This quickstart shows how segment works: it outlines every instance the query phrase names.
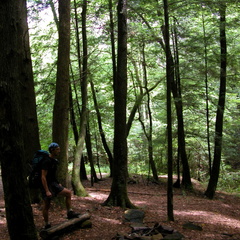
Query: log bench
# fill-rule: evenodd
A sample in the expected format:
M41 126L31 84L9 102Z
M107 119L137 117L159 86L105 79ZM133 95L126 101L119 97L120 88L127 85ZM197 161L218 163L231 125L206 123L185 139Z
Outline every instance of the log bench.
M42 239L51 239L54 237L67 232L72 231L78 228L92 227L91 226L91 222L89 221L90 217L90 213L86 213L84 214L78 216L80 217L76 218L70 219L64 222L50 228L41 230L39 234Z

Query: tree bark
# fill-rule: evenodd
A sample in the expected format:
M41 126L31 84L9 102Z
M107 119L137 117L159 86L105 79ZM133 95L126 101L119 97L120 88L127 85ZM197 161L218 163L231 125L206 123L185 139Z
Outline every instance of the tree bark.
M115 85L117 74L116 58L115 47L115 41L114 26L113 11L113 7L112 0L109 0L109 10L110 26L110 36L111 42L112 58L112 62L113 78L113 86Z
M145 55L144 42L143 44L143 48L142 53L143 57L143 61L142 66L143 64L143 68L144 74L143 72L144 78L144 86L147 92L147 96L146 113L149 119L149 129L148 134L145 130L145 134L147 138L148 142L148 150L149 160L149 164L151 168L154 180L158 182L158 176L156 166L153 157L153 150L152 131L153 131L152 114L150 105L150 93L148 89L148 84L147 71L146 66Z
M52 131L53 141L58 143L61 148L61 153L59 157L59 163L60 161L58 172L58 179L60 183L66 186L67 184L68 160L68 139L69 117L69 74L70 52L70 0L59 0L59 34L58 53L57 74L56 87L54 107L53 114L53 127Z
M179 95L178 97L177 91L177 87L175 86L174 75L174 70L172 70L171 75L171 89L173 94L178 120L179 127L178 127L180 135L179 136L179 141L181 144L180 148L181 152L181 156L183 169L183 177L182 184L187 188L191 189L192 187L190 172L185 146L185 139L183 119L182 106L182 100ZM163 39L155 36L154 36L164 51L166 52L166 42L164 45ZM138 14L143 20L145 22L149 29L153 29L151 27L144 17L139 13ZM174 63L171 51L170 52L170 57L169 61L173 62L171 63L174 67ZM162 33L163 31L163 36L165 36L165 34L166 28L165 30L163 25ZM157 10L158 17L162 15L161 14L159 10ZM164 38L165 42L167 41Z
M181 88L179 72L179 67L178 60L177 60L175 65L173 57L171 50L169 48L169 63L172 67L171 66L172 70L170 73L171 89L174 100L174 102L176 110L178 125L178 142L180 151L180 155L182 164L182 185L187 189L192 189L190 170L187 157L186 151L184 123L183 116L183 106L181 92ZM165 31L167 31L164 27L162 29L164 37L166 35ZM166 44L166 38L165 40L165 47L167 53ZM177 41L175 38L175 42Z
M227 65L227 54L226 31L226 4L221 2L219 11L220 13L220 46L221 50L220 63L220 83L219 96L215 128L215 139L214 156L212 170L210 178L207 189L205 193L206 196L211 199L214 197L217 186L219 176L221 160L222 144L223 122L224 111L225 105L226 87Z
M168 144L168 177L167 198L167 206L168 220L170 221L174 221L173 208L173 185L172 170L173 172L172 166L173 162L172 157L172 127L171 106L171 89L172 77L172 73L174 70L174 66L171 59L171 53L169 41L169 19L168 6L168 2L167 0L163 0L164 6L165 31L165 36L166 58L166 64L167 86L167 122Z
M27 163L31 164L32 158L35 152L40 149L39 132L37 116L36 105L36 100L34 87L34 83L31 57L29 41L29 36L26 11L21 19L21 23L23 28L22 39L24 47L23 55L24 59L24 63L22 70L22 80L20 85L21 89L22 103L21 103L23 111L23 115L24 121L23 119L24 129L24 149L26 156Z
M87 35L86 28L86 24L87 4L87 0L83 0L82 17L82 22L83 54L83 68L81 76L81 82L82 104L81 116L80 125L80 130L78 142L76 147L76 151L74 156L74 160L72 176L72 182L74 189L76 195L81 196L85 196L88 194L87 193L83 186L79 177L79 172L81 165L80 163L84 145L86 135L87 119L87 84L88 84L87 80L88 66L87 68L88 60Z
M87 151L89 163L90 163L91 173L91 185L93 186L94 181L95 183L98 182L98 178L95 170L93 160L92 145L90 129L89 123L87 124L86 135L86 139L85 139Z
M31 55L30 51L29 36L27 18L27 13L24 11L24 15L21 19L22 31L22 43L24 47L23 54L24 59L24 63L22 67L22 77L20 86L21 92L21 103L23 115L23 121L24 135L23 133L24 141L24 145L25 159L26 161L24 171L25 169L25 174L29 175L30 171L30 167L32 163L32 159L34 154L37 150L41 149L39 136L39 132L37 116L36 105L36 100L34 84ZM40 202L40 196L39 191L35 191L31 189L30 191L31 201L34 202Z
M209 99L208 74L208 57L207 40L205 23L205 19L203 13L202 14L202 19L204 43L204 67L205 81L205 85L206 103L206 122L207 140L208 150L209 168L209 175L211 175L212 161L211 149L210 140L210 126L209 107Z
M127 128L126 121L126 108L127 86L127 19L126 0L119 0L117 9L118 17L118 48L117 69L117 73L116 82L114 82L114 99L115 103L114 108L114 151L113 174L113 180L110 194L107 199L104 203L104 205L108 205L119 206L123 208L134 208L133 204L129 201L127 190L127 175L128 171L127 166L127 136L126 132Z
M71 84L70 87L69 101L70 107L70 122L72 126L73 135L74 135L75 144L77 145L78 137L78 130L77 126L75 113L74 108L73 100L72 91Z
M8 231L11 240L23 239L30 240L37 240L37 235L34 222L27 184L26 175L26 156L24 146L24 138L25 124L22 122L25 121L22 103L24 98L22 89L23 85L28 77L30 82L32 79L30 69L30 60L28 40L27 19L26 0L10 0L1 2L0 15L1 29L0 42L1 46L0 57L0 107L1 111L0 126L0 152L1 170L4 193L7 222ZM26 50L29 55L26 57Z

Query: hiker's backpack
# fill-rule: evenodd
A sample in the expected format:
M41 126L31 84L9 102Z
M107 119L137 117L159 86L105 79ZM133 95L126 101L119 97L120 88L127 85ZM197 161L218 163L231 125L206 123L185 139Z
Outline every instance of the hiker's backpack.
M43 150L38 150L34 155L34 156L32 160L31 170L29 176L29 187L32 188L39 188L41 185L41 162L44 158L49 157L49 153L47 151Z

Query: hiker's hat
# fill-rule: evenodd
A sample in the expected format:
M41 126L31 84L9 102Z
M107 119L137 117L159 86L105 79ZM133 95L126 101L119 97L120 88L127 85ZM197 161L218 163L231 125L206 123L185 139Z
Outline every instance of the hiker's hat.
M51 153L51 149L52 150L59 147L59 144L58 144L54 142L52 142L49 146L48 148Z

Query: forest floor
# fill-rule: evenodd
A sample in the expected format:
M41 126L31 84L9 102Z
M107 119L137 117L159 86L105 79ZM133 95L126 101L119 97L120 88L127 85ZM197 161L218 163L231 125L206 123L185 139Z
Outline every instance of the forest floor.
M131 202L136 206L145 212L144 224L148 226L153 226L156 222L164 226L170 227L184 235L186 240L208 240L218 240L222 239L227 240L240 240L240 197L222 192L216 192L215 198L212 201L204 197L203 192L204 190L199 182L193 180L195 192L187 192L181 189L174 189L173 208L174 206L174 222L167 221L167 195L166 176L161 176L158 184L153 183L140 176L135 176L136 184L128 184L128 192ZM124 222L124 210L118 207L105 207L101 205L107 198L110 192L111 183L111 178L105 178L92 186L90 181L84 181L83 184L89 195L88 197L81 197L73 196L72 201L73 209L81 213L89 212L91 215L92 228L78 229L63 235L58 239L63 240L112 240L119 232L126 235L132 231L129 223ZM1 240L8 240L9 236L7 230L3 196L2 189L0 192L0 235ZM56 204L53 204L50 210L50 219L52 226L60 223L66 221L66 213L64 209L60 209ZM41 204L32 205L36 226L39 232L43 226L43 221L41 211ZM190 222L202 227L202 231L196 230L185 229L183 225Z

